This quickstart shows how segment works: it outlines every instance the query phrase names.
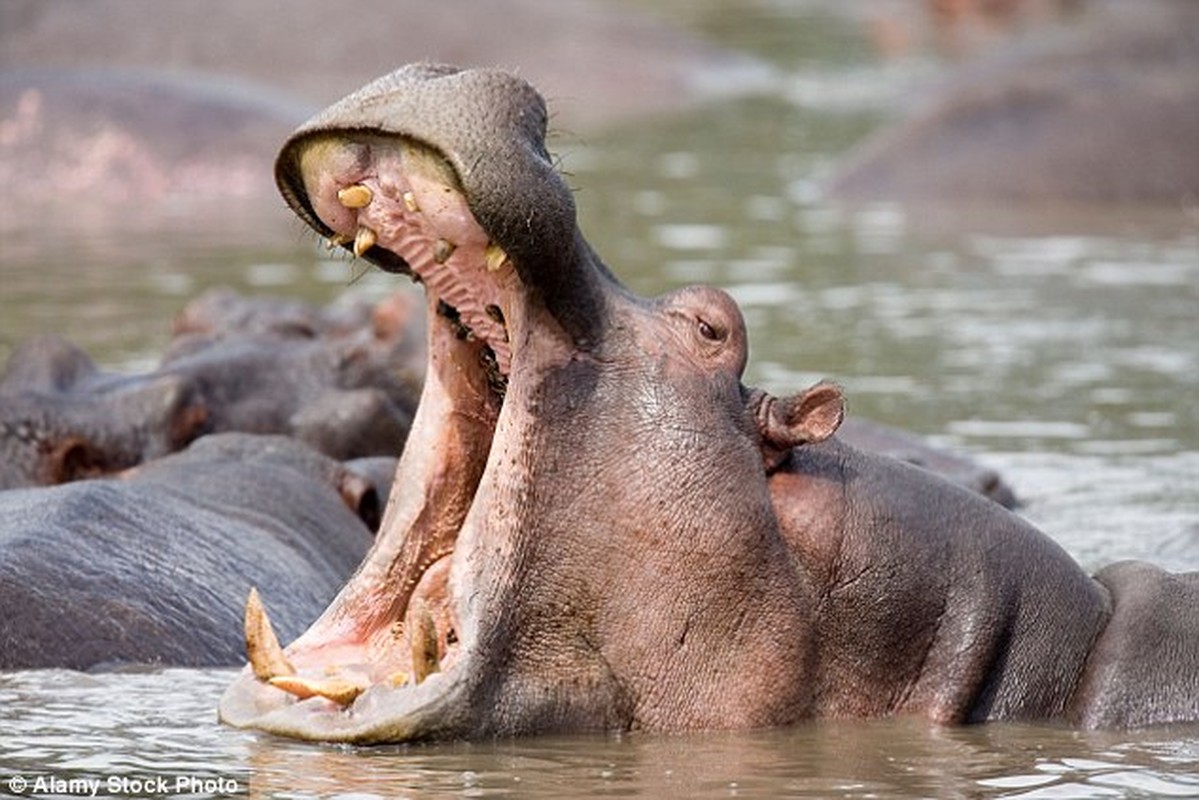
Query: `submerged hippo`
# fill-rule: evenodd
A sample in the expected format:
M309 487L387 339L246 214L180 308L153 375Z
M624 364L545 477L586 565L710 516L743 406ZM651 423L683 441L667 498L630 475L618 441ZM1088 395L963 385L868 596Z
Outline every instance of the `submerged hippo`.
M221 698L220 717L229 724L307 739L366 743L594 729L670 730L784 725L812 717L917 714L939 722L1056 718L1086 726L1117 726L1199 719L1199 574L1176 577L1142 564L1121 564L1090 578L1051 540L997 504L902 462L859 452L833 437L843 414L841 391L825 383L781 400L742 384L747 332L736 304L717 288L689 288L646 300L622 286L579 234L572 197L545 149L546 108L532 87L504 72L417 64L380 79L313 118L286 143L277 163L277 178L288 203L313 229L387 270L413 275L425 288L429 312L427 379L379 536L363 564L320 619L283 652L256 603L245 621L251 664Z
M851 203L892 201L923 210L938 208L959 212L970 207L995 213L1009 214L1032 205L1037 213L1060 212L1063 205L1193 211L1199 188L1199 78L1199 3L1171 0L1167 2L1108 3L1093 11L1076 30L1066 29L981 60L933 91L927 100L903 120L884 129L859 146L832 177L827 187L830 198Z
M0 493L0 670L42 667L90 668L134 662L179 665L230 665L241 661L243 641L237 627L247 589L260 586L284 628L297 633L316 618L367 551L381 506L372 479L289 438L217 433L203 438L184 451L152 462L115 478Z
M406 296L395 295L375 305L327 310L292 301L247 298L215 289L190 302L176 320L174 340L158 368L145 374L127 375L102 371L81 349L54 335L36 336L17 347L0 377L0 489L56 484L113 473L176 451L206 433L232 431L291 435L337 460L395 455L401 447L413 413L423 365L415 363L422 324Z

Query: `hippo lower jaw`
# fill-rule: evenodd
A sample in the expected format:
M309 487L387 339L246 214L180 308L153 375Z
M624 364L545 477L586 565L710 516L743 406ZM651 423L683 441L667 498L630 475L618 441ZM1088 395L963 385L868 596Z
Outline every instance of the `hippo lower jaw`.
M395 481L404 490L393 494L377 542L360 569L318 621L283 653L274 642L263 612L247 605L247 644L252 664L221 698L220 717L226 723L304 739L361 742L443 738L473 732L464 695L471 685L471 625L458 619L468 587L459 538L476 506L476 494L493 454L497 426L510 431L519 424L500 421L510 375L518 362L558 358L553 335L515 341L529 314L526 291L512 263L473 217L453 169L431 149L398 137L329 135L306 139L298 157L305 199L329 230L331 239L398 271L408 272L426 288L430 316L428 378Z

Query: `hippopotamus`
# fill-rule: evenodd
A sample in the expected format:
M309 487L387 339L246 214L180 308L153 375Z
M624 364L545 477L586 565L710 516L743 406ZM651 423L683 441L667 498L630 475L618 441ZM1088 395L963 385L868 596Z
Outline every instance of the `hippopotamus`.
M181 312L175 323L175 337L154 374L155 378L178 376L190 383L206 399L211 430L288 434L337 459L395 455L403 445L418 394L423 366L416 357L423 320L408 296L397 293L372 306L319 309L298 302L272 298L248 299L217 290L197 298Z
M157 369L133 376L102 371L80 348L52 334L30 338L15 350L0 380L0 489L55 484L108 474L175 452L206 433L230 431L290 435L339 460L395 455L403 445L420 386L423 358L416 345L424 322L408 297L399 293L370 306L319 308L298 301L242 297L226 290L213 290L188 303L175 321L175 337Z
M1199 718L1199 574L1171 575L1146 564L1117 564L1092 577L1046 535L1003 507L910 464L856 450L837 438L845 401L836 384L824 382L782 398L743 384L748 332L732 297L713 287L689 287L642 299L620 283L579 231L573 199L545 146L546 107L536 89L506 71L417 64L382 77L317 115L287 140L277 160L276 177L289 206L319 234L385 270L410 275L424 287L429 311L426 382L379 533L365 561L318 620L284 650L258 602L248 604L245 625L250 663L220 699L219 717L230 725L310 740L375 743L589 730L667 731L788 725L816 717L921 716L937 723L1051 719L1087 726L1131 726Z
M159 379L126 382L113 390L96 390L105 380L95 363L81 349L58 336L49 334L26 340L14 351L0 380L0 489L58 484L112 473L178 450L208 430L208 412L202 397L188 382L177 376L163 376Z
M380 490L368 477L290 438L231 433L203 437L187 449L105 480L83 480L62 486L0 491L0 669L51 667L86 669L132 663L210 666L240 664L244 651L238 624L248 589L261 587L281 629L297 634L317 617L368 550L381 509Z
M1199 161L1194 155L1199 135L1199 49L1199 8L1194 3L1173 1L1102 5L1073 30L1065 29L979 60L930 90L916 109L860 144L831 177L826 187L829 198L850 203L889 201L923 209L980 210L1006 216L1031 205L1036 215L1057 211L1065 204L1093 208L1192 209L1199 190ZM977 224L996 225L986 217Z

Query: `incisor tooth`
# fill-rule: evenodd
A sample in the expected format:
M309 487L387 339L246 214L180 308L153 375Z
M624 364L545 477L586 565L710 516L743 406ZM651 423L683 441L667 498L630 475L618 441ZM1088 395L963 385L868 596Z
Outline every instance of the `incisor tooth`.
M332 251L341 246L351 241L350 237L343 234L334 234L326 239L326 249Z
M295 674L295 669L285 656L262 603L256 588L251 588L246 604L244 624L247 654L255 676L265 681L278 676L289 676Z
M358 209L363 208L370 204L373 198L373 193L369 187L361 184L355 184L344 188L338 191L337 195L339 200L344 207L352 209Z
M360 257L368 250L376 244L377 236L375 232L366 226L361 226L358 230L354 240L353 251L356 256Z
M270 685L304 699L316 696L321 696L341 705L347 705L365 690L365 686L342 679L334 678L322 680L297 676L277 676L269 680Z
M508 257L504 250L497 244L492 242L487 245L485 252L485 259L488 272L496 272L508 262Z
M420 209L413 192L409 191L403 193L402 198L405 206L408 211L412 213L417 213Z

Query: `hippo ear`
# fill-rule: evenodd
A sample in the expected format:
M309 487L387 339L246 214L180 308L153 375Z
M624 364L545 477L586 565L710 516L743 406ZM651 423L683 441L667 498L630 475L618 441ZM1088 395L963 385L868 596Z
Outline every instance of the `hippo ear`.
M44 467L43 481L45 485L55 485L72 481L97 477L106 471L106 459L103 452L89 440L80 436L68 436L54 445L49 451Z
M797 394L779 400L763 392L751 400L756 406L756 415L768 472L778 467L792 447L822 442L834 434L844 418L845 404L843 392L836 384L823 381Z
M373 533L377 532L382 520L382 512L383 506L374 482L362 475L348 468L339 469L337 488L344 502L363 522Z

